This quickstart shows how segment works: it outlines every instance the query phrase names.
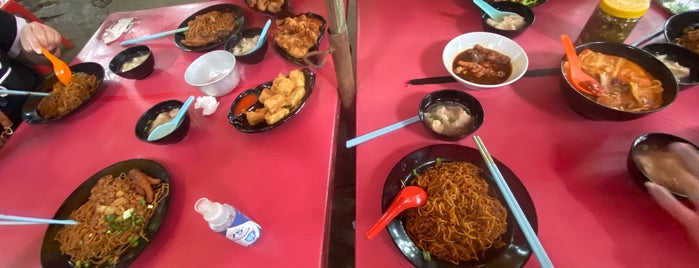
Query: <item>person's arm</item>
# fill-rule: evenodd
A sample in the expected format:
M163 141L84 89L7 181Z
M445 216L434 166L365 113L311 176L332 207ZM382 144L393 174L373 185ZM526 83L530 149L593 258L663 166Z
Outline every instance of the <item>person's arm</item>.
M0 11L0 21L5 29L0 35L0 45L10 58L15 58L26 64L48 64L48 60L41 54L41 46L55 54L60 55L60 48L61 36L58 31L49 26L36 22L29 22L19 17L10 14L4 11Z

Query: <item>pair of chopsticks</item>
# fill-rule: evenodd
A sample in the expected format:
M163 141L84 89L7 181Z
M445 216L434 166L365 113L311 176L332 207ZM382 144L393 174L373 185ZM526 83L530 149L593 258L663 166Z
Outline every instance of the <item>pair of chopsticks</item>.
M431 77L416 79L407 80L407 84L414 85L434 84L438 84L456 82L456 80L451 76L440 76L436 77ZM554 75L560 73L560 68L545 68L543 69L537 69L527 70L523 76L524 77L536 77Z
M0 225L24 225L47 224L53 224L70 225L74 225L79 223L73 220L61 220L49 219L37 218L18 216L6 215L0 214L0 219L5 221L0 221Z
M184 27L177 29L163 32L150 35L125 41L121 42L120 44L121 46L125 46L142 42L167 36L168 35L174 34L186 31L190 28L188 27Z
M393 124L377 130L368 133L352 139L346 141L346 148L351 148L375 138L380 136L391 132L404 127L413 123L420 121L419 116L415 116L410 118Z
M541 267L545 268L554 267L550 259L547 255L525 215L496 165L479 136L472 136L482 156L494 178L497 185L511 211L512 211L515 218L527 241L536 255Z

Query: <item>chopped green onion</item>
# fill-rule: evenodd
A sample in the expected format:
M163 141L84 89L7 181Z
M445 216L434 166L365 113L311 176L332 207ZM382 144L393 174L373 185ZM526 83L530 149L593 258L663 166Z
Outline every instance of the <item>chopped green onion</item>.
M418 176L417 171L418 170L414 169L413 168L412 173L414 176Z
M106 217L106 221L109 222L113 222L115 220L116 216L115 214L108 214Z
M431 256L429 251L422 251L422 255L423 259L424 260L428 262L432 261L431 260Z
M146 203L145 199L141 199L139 200L142 205L146 205Z
M136 225L137 224L139 224L143 223L143 219L141 218L139 218L135 220Z
M436 163L438 164L442 162L443 160L443 158L436 158Z

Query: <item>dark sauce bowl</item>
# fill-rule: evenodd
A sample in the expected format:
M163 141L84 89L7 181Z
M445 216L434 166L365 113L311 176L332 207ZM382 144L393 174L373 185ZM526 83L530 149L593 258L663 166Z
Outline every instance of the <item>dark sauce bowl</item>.
M145 45L137 45L139 46L130 47L121 51L110 61L109 66L110 71L122 77L129 79L135 79L137 80L146 78L154 71L154 56L150 48ZM134 58L139 57L144 55L148 55L147 58L136 66L128 70L122 71L122 66Z
M681 36L685 28L692 26L696 29L699 29L699 9L694 11L688 11L676 14L669 18L666 22L664 28L664 37L668 42L677 44L675 39Z
M475 132L482 124L484 120L484 111L479 101L471 95L463 91L452 89L443 89L427 94L420 103L418 109L418 114L423 126L430 134L439 139L447 141L456 141L468 136ZM472 118L472 120L466 127L460 135L451 136L440 133L432 129L427 122L425 115L435 105L444 103L454 103L462 105L466 108L467 112Z
M498 34L511 38L517 37L518 36L525 32L526 29L532 25L535 19L535 15L532 9L518 2L511 2L506 1L502 2L495 2L490 5L498 10L503 11L507 11L515 13L523 17L525 24L521 27L515 30L507 30L499 29L487 23L487 21L490 17L484 12L481 12L481 23L484 30L488 32L492 32Z
M188 134L190 123L190 116L186 113L179 127L161 139L150 141L147 138L151 130L151 124L157 117L161 113L170 111L174 109L182 107L183 102L176 100L166 100L155 105L144 113L142 115L137 122L135 128L135 134L138 139L145 142L160 145L170 144L178 142L184 138Z
M688 88L688 86L699 84L699 55L684 47L670 43L654 43L645 46L641 49L655 56L666 55L666 59L668 60L677 62L681 66L689 68L689 74L688 76L677 80L681 90Z
M580 45L576 47L576 52L579 53L585 49L589 49L593 51L615 56L622 57L635 63L647 71L658 80L662 83L663 89L662 97L664 103L659 107L652 110L634 112L632 111L622 111L601 104L574 88L565 74L564 64L568 61L565 57L561 60L560 69L561 73L560 80L560 90L565 100L573 111L583 116L593 120L618 121L623 121L635 119L662 110L674 102L678 93L678 85L676 80L668 68L661 62L653 56L638 48L619 43L609 42L593 42Z
M226 51L228 51L232 53L238 61L247 64L254 64L258 63L263 60L267 52L268 48L268 42L266 39L266 37L260 36L260 38L265 38L263 44L258 48L254 50L250 51L245 54L241 55L235 55L234 48L241 42L243 38L252 38L257 35L260 35L262 31L262 28L256 27L254 28L249 28L235 34L230 38L226 42L224 47Z

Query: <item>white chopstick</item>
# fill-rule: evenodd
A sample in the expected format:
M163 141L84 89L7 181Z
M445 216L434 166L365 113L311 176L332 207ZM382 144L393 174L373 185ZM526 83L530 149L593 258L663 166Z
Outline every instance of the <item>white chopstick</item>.
M190 28L188 27L184 27L182 28L176 29L150 35L125 41L121 42L120 44L121 46L125 46L142 42L146 41L163 37L168 35L186 31Z
M53 224L74 225L79 223L72 220L61 220L49 219L37 218L18 216L6 215L0 214L0 220L8 220L6 221L0 221L0 225L17 225L40 224Z
M537 257L537 258L542 268L550 268L554 267L550 259L546 253L542 245L514 196L495 163L479 136L472 136L482 156L494 178L497 185L500 191L503 195L508 206L513 213L516 220L526 239Z
M411 124L420 121L419 115L414 117L410 118L377 130L371 132L355 138L346 141L346 148L351 148L365 142L380 136L391 132Z

